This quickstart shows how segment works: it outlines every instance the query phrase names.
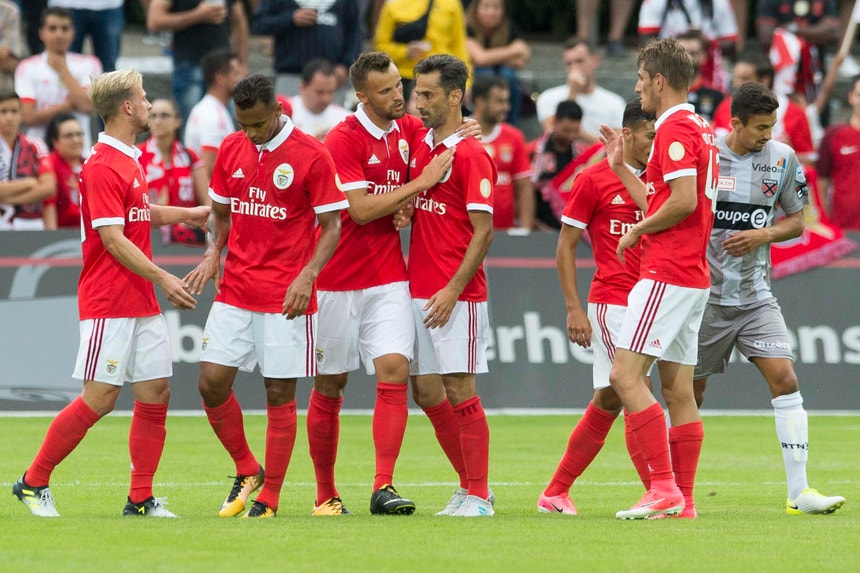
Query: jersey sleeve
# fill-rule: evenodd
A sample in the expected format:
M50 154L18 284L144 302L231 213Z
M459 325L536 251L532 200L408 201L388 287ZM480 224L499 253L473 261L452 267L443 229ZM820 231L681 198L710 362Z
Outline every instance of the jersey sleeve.
M28 59L21 63L16 70L14 82L15 90L22 102L33 103L36 101L36 86L34 74L32 72L33 67Z
M663 16L666 9L666 4L667 0L645 0L640 7L638 25L638 33L641 35L655 35L659 33L663 23Z
M795 154L791 153L788 158L785 174L783 178L783 183L780 187L778 201L781 208L786 214L792 214L802 210L804 206L809 204L806 176L803 167L800 163Z
M597 205L597 189L593 179L589 173L581 173L574 181L573 188L563 211L562 216L562 223L581 229L585 229L591 221Z
M229 153L223 146L217 156L213 167L213 171L210 180L208 193L211 199L220 204L230 204L230 191L228 183L225 164Z
M655 142L654 153L659 157L659 161L663 168L663 181L668 182L682 177L697 176L698 148L701 142L701 137L690 123L686 120L672 125L672 130L664 130L658 146Z
M473 153L466 162L460 162L458 169L465 193L466 211L478 211L493 212L494 190L494 183L497 178L497 171L492 160L480 144L475 143L480 147L480 151Z
M130 183L124 179L116 170L104 165L100 164L94 166L87 174L86 189L88 206L93 230L105 225L125 225L125 195Z
M321 213L339 210L348 208L348 202L343 192L338 187L336 183L336 172L334 162L330 153L325 147L319 146L316 157L311 160L308 178L310 201L315 213Z
M364 150L362 145L348 134L346 130L340 128L331 130L325 139L325 146L328 150L336 166L336 176L340 189L345 192L368 187L368 183L364 169Z

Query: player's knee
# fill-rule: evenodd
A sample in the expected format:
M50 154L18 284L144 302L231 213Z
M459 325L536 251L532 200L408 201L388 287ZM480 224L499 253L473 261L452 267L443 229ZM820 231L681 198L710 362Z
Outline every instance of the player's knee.
M602 389L596 391L592 401L593 405L599 409L616 416L619 414L622 408L622 403L616 392L611 387Z
M314 390L328 398L337 399L342 398L348 381L348 374L341 374L339 375L319 375L314 378Z
M706 386L706 380L694 380L693 391L694 397L696 404L697 408L701 408L702 404L703 404Z
M786 369L773 376L768 380L771 391L774 398L780 396L791 394L797 392L799 388L798 380L793 369Z

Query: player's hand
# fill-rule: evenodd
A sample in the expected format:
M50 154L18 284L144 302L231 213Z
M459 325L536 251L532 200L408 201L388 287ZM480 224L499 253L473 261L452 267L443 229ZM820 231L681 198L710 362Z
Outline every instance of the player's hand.
M188 286L189 292L198 295L202 293L206 283L210 278L213 280L214 288L216 293L220 292L221 263L220 258L220 254L211 249L207 249L206 253L204 253L203 259L196 268L189 272L183 279Z
M616 254L621 262L625 263L624 251L628 248L634 247L639 241L641 235L635 224L628 232L623 235L619 241L616 251Z
M159 286L165 294L169 302L176 308L181 310L186 309L194 309L196 306L196 300L191 296L186 282L171 274L166 273L160 282Z
M434 157L430 162L423 170L420 176L416 179L425 190L430 188L440 181L451 168L455 151L455 147L451 147Z
M757 229L740 232L732 235L722 242L722 246L728 255L735 257L741 257L753 251L761 245L767 242L767 237L764 231Z
M293 21L296 26L303 27L309 27L315 25L317 22L317 10L308 8L299 8L293 12Z
M482 138L482 131L479 122L472 117L464 117L462 125L458 128L457 133L464 139L473 138L480 141Z
M394 228L398 231L408 226L411 222L412 217L414 213L414 205L410 202L401 207L393 216L393 222Z
M606 148L606 154L607 160L611 168L615 171L624 167L624 159L623 155L624 149L623 138L613 129L605 124L601 124L600 129L600 135L599 140L603 143Z
M309 271L302 270L293 282L289 286L286 293L282 310L282 314L289 320L304 315L309 305L315 279Z
M227 18L227 10L226 3L218 4L207 2L201 2L196 8L198 16L198 23L203 24L220 24Z
M586 314L582 308L576 308L568 311L567 318L567 331L569 340L574 343L584 348L591 347L591 342L592 328Z
M58 75L63 75L64 72L68 72L68 67L66 57L65 55L46 51L46 61L48 65L58 73Z
M210 206L196 206L188 209L187 210L186 216L183 222L188 225L201 228L205 228L207 224L211 208Z
M423 322L425 328L431 329L443 327L446 325L450 318L457 301L458 293L446 287L431 296L427 303L422 310L426 313Z

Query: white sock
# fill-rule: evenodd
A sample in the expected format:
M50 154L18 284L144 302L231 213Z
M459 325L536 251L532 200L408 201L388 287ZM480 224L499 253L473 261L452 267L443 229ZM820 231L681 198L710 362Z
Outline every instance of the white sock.
M799 391L791 394L780 396L772 400L775 417L776 433L781 446L787 479L788 498L793 499L808 487L806 472L806 464L808 456L808 423L807 414L802 405L804 401Z

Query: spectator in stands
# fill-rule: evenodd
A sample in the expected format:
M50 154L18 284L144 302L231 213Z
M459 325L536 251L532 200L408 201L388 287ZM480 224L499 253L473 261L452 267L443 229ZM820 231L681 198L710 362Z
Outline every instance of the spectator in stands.
M581 126L583 118L583 110L577 102L572 100L566 100L559 103L551 119L551 126L537 142L532 165L532 178L535 188L536 219L534 228L544 230L559 230L561 226L560 219L554 214L553 205L558 196L558 192L552 184L554 178L588 146L581 134ZM562 208L565 201L558 198Z
M0 0L0 91L14 91L14 73L22 55L21 30L21 18L20 9L16 3L9 0Z
M521 105L520 88L517 72L525 67L531 58L531 50L526 42L521 38L518 29L511 23L506 0L475 0L470 3L466 13L467 37L466 44L475 75L492 74L502 77L507 81L510 97L510 110L506 120L513 125L518 125Z
M610 24L607 41L606 55L615 58L624 56L625 52L624 41L624 35L635 3L631 0L612 0L610 6ZM595 39L591 37L591 31L597 29L595 21L598 16L598 9L600 4L599 0L576 0L577 36L586 40L591 45L595 45Z
M20 133L22 104L17 94L13 92L0 93L0 230L41 230L46 228L42 215L42 201L54 193L56 188L55 179L46 162L40 160L40 150L36 144Z
M20 2L15 2L20 6L21 10L22 19L25 24L26 32L26 41L30 54L36 54L44 51L44 45L39 36L39 23L43 13L48 4L48 0L23 0Z
M538 119L545 130L553 125L552 118L560 102L567 100L575 100L583 112L580 138L591 143L597 140L601 123L620 130L626 102L621 96L597 85L595 74L600 62L599 56L591 53L587 40L580 38L571 38L565 42L562 54L567 74L566 84L547 89L538 98L536 103Z
M532 230L535 210L534 188L531 179L532 172L524 136L516 127L504 122L509 110L509 88L504 78L497 76L484 74L477 77L472 85L473 117L479 122L482 132L481 142L495 163L497 170L493 215L493 223L494 229L504 230L516 227L526 230Z
M291 98L290 103L292 107L291 119L296 127L322 141L331 129L351 113L347 110L333 102L334 96L338 81L335 69L326 59L315 59L307 63L302 72L298 96Z
M186 148L179 140L178 135L181 125L181 118L175 103L167 99L155 99L149 112L150 138L136 146L142 151L139 160L145 175L152 203L163 206L194 207L201 205L210 206L208 191L209 175L203 162L196 152ZM161 227L163 244L174 242L193 245L205 245L205 229L181 223Z
M730 0L646 0L642 5L639 13L638 32L641 39L675 37L680 34L692 30L699 30L706 43L707 50L702 65L702 82L705 86L723 91L728 88L728 74L723 62L723 56L733 56L738 33L737 22Z
M467 87L471 85L472 74L469 55L466 45L466 33L464 12L460 0L388 0L382 6L374 37L374 49L389 54L398 68L403 81L404 97L408 100L414 85L414 67L421 60L431 55L442 54L449 54L465 62L470 69L469 79Z
M173 66L172 85L174 98L178 105L184 122L188 125L188 119L192 109L203 97L206 87L201 61L207 53L219 49L233 49L238 59L244 77L247 73L249 61L249 27L242 0L225 0L221 2L212 2L204 0L151 0L147 18L147 28L154 32L173 32Z
M56 182L56 194L43 201L43 216L46 222L46 228L60 228L79 229L81 225L80 198L78 185L80 173L84 160L83 130L75 115L63 113L54 117L48 125L46 132L47 143L50 150L48 161Z
M219 49L207 54L200 64L206 85L206 94L192 109L185 129L184 140L185 146L196 153L203 161L206 168L207 178L211 175L217 153L224 138L235 130L234 118L229 108L233 89L244 76L244 70L236 53L228 49Z
M103 70L107 72L116 70L116 61L120 52L121 37L125 21L124 0L49 0L49 5L67 9L71 14L75 32L70 51L82 54L85 39L89 37L92 43L94 55L100 60Z
M687 101L694 106L695 112L709 121L713 118L715 110L724 98L723 92L704 85L701 71L707 47L706 41L698 30L690 30L675 36L679 43L690 55L696 70L696 75L688 91Z
M308 2L297 0L261 0L253 16L252 27L253 34L274 35L274 64L276 93L292 96L298 95L304 67L312 60L322 58L332 63L337 81L337 93L334 99L339 105L343 105L348 81L348 68L361 52L363 39L360 32L358 4L355 0L328 0L324 2Z
M817 166L819 177L819 186L828 208L828 215L831 222L845 230L860 231L860 76L855 76L851 84L851 89L848 94L848 101L852 112L846 123L830 126L825 133L820 146Z
M101 65L96 57L68 52L74 33L71 14L64 8L47 7L43 13L39 30L40 37L45 45L45 52L27 58L20 62L15 74L16 90L21 99L21 117L26 128L26 135L31 141L44 146L45 127L54 116L63 112L73 112L83 128L85 155L92 144L90 125L91 114L94 108L87 94L92 79L101 73Z

